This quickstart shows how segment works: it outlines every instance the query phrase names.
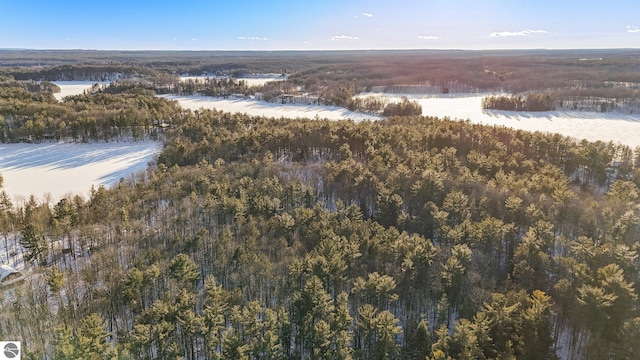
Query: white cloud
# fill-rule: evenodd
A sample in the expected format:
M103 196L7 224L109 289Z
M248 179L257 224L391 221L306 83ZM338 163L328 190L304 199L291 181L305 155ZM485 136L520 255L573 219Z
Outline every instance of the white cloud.
M418 39L425 40L435 40L439 38L435 36L430 36L421 35L417 36Z
M366 17L369 17L370 18L374 16L373 14L369 13L363 13L362 15Z
M239 39L237 40L248 40L263 41L267 41L270 39L263 37L247 37L241 36L237 38Z
M640 27L636 26L633 26L629 25L625 28L627 28L627 32L632 33L640 33Z
M338 36L333 36L328 39L332 41L338 41L347 40L349 41L358 40L360 39L356 36L344 35L336 35Z
M511 32L513 31L494 32L489 35L492 37L507 37L522 36L526 36L530 34L545 34L549 32L545 30L522 30L524 31Z

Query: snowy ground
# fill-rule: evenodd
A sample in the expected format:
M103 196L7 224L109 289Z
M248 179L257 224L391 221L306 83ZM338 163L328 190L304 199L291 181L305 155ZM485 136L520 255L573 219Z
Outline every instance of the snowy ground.
M295 118L315 118L335 120L350 119L355 121L372 120L377 120L382 118L352 111L341 107L315 105L293 104L281 104L255 100L245 99L227 99L195 95L191 96L162 95L160 96L170 100L176 100L184 109L198 110L202 108L209 109L216 109L222 111L236 113L245 113L249 115L255 116Z
M111 185L135 172L145 169L147 165L160 150L160 143L151 141L118 142L85 144L71 143L23 144L0 144L0 174L4 179L4 189L14 201L21 201L26 199L32 194L41 200L47 193L51 195L51 200L56 201L70 193L87 196L92 186Z
M64 97L69 96L81 94L86 90L91 89L92 85L97 83L102 85L104 84L108 84L108 82L82 81L54 81L53 83L59 86L62 91L58 93L54 93L54 97L60 102Z
M452 119L467 120L473 123L478 123L510 127L523 130L556 133L580 139L585 139L591 141L615 141L633 147L640 146L640 114L632 115L611 112L605 113L569 111L531 112L519 112L488 110L482 110L481 101L486 94L451 94L436 96L426 96L406 95L410 100L419 102L422 107L423 115L428 116L448 117ZM400 100L400 95L370 94L361 94L362 98L371 95L385 97L391 102Z

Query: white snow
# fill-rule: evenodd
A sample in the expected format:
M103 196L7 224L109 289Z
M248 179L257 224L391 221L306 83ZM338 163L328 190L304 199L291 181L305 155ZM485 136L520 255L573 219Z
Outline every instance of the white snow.
M55 81L51 83L53 83L60 87L61 92L53 94L55 98L60 102L64 97L82 94L85 90L89 90L93 85L97 83L103 85L108 84L108 82L84 81Z
M147 165L160 150L161 143L151 141L142 141L138 142L80 143L10 144L0 144L0 174L4 179L4 189L14 201L26 199L32 194L41 200L46 194L50 194L52 200L56 201L68 194L88 195L92 186L111 185L135 172L145 169Z
M212 97L195 95L191 96L160 95L169 100L176 100L183 108L192 110L207 109L214 109L227 112L236 113L245 113L253 116L296 118L315 118L335 120L351 119L355 121L372 120L382 119L379 117L351 111L342 107L332 106L293 104L281 104L249 99L227 99Z
M610 112L604 113L572 111L520 112L489 110L483 110L481 104L482 98L488 94L448 94L450 95L426 96L406 95L409 100L418 102L422 107L423 115L427 116L448 117L452 119L467 120L473 123L511 127L516 129L554 133L558 133L566 136L593 141L618 142L631 147L640 146L640 114L625 114ZM401 100L399 95L383 94L371 94L360 94L361 97L372 96L381 96L392 102Z

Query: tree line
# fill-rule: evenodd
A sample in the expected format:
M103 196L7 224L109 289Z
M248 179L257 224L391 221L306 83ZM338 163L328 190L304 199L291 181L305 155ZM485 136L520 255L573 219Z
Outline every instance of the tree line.
M536 93L532 93L523 97L519 95L494 95L482 98L482 109L504 110L511 111L548 111L555 110L555 102L549 94Z
M482 108L485 109L515 111L541 111L564 110L577 111L608 112L613 111L625 113L637 113L640 109L637 99L636 101L638 90L624 91L612 90L608 89L600 91L592 89L581 90L565 89L559 89L550 91L529 93L525 95L493 95L482 98ZM602 96L593 96L597 94Z

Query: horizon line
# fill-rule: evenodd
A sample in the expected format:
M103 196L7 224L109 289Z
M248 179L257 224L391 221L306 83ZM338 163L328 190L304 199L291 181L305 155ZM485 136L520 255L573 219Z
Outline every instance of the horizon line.
M108 52L112 51L131 52L342 52L375 51L467 51L471 52L488 51L587 51L630 50L640 50L640 47L614 47L608 48L602 47L586 48L575 47L577 48L479 48L470 49L462 48L373 48L351 49L102 49L80 48L0 48L0 51L55 51L59 52L66 51Z

